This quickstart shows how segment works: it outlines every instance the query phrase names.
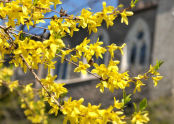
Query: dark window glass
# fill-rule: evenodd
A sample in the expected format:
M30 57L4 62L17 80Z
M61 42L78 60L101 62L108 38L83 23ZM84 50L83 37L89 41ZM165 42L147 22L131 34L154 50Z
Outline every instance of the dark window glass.
M138 41L139 40L143 39L144 35L144 33L145 32L142 31L138 32L137 37Z
M64 60L63 67L62 79L66 79L67 70L68 64L68 63L69 62L65 61Z
M99 35L99 41L103 41L103 36L101 35Z
M131 50L130 62L131 64L135 64L136 59L136 55L137 49L136 45L134 45Z
M61 67L60 69L61 65L61 64L60 60L58 60L55 67L56 67L55 72L54 70L54 75L57 75L56 80L59 78L60 78L60 73L59 75L60 71Z
M142 66L145 62L146 52L146 44L144 43L141 48L140 55L140 63Z
M67 69L68 65L68 62L66 61L65 60L62 64L61 61L62 60L58 59L56 64L55 67L56 69L54 71L54 75L58 75L57 76L56 80L61 79L66 79L67 77L67 71L68 67Z

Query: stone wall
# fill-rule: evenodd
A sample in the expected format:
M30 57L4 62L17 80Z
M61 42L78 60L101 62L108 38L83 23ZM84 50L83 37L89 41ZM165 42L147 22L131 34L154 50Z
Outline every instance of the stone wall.
M151 89L151 98L154 99L158 98L162 96L171 96L174 85L174 1L172 0L160 0L159 7L157 12L156 23L155 28L156 26L155 33L155 38L153 54L153 63L155 63L157 59L159 60L163 60L164 62L164 63L160 69L160 73L164 76L164 79L160 81L158 86L154 89Z

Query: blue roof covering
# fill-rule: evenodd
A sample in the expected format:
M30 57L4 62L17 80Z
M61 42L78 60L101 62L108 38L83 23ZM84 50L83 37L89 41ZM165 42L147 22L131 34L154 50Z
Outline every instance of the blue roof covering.
M63 4L57 5L56 11L60 12L61 6L65 11L66 9L68 14L79 15L81 10L84 8L91 8L92 13L93 12L97 12L102 10L102 2L105 1L106 1L108 7L110 5L116 7L117 5L117 0L62 0ZM37 28L32 28L31 26L29 33L30 33L34 34L39 35L43 33L43 29ZM46 23L40 23L36 25L39 26L47 28L49 24L50 20L46 19ZM46 14L45 13L45 17L53 17L51 16L56 15L58 14L54 12L50 12ZM25 25L24 30L26 32L28 32L27 28ZM51 6L52 9L54 9L54 6Z

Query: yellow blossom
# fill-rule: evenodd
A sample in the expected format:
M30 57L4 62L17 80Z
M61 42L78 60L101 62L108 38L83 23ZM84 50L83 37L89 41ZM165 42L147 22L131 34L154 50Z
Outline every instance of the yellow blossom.
M114 99L114 107L118 109L122 109L124 107L124 103L120 102L118 101L120 100L116 100L115 96Z
M11 92L13 92L14 89L18 87L19 84L18 81L13 81L15 82L11 82L8 86Z
M124 22L127 26L128 24L128 20L127 16L132 16L133 14L133 12L131 11L126 11L126 10L125 8L121 14L120 14L122 18L121 19L121 23L123 23Z
M148 113L149 112L144 111L146 112L143 112L139 111L138 113L134 113L133 116L132 121L131 119L132 124L141 124L148 123L150 119L149 120Z
M157 85L159 80L160 80L164 77L162 76L155 76L157 77L152 77L154 84L155 88Z
M83 62L81 60L79 63L79 66L74 69L74 72L83 72L81 73L86 74L86 69L90 67L90 65L88 64L83 64Z
M135 84L134 94L135 93L137 89L139 93L141 90L141 86L142 86L146 85L144 83L143 84L141 80L137 80Z

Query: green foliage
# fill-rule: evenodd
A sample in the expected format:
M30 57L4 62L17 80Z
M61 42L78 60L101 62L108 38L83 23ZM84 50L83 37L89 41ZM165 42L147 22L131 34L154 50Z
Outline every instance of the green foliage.
M133 104L135 112L137 112L138 111L136 103L134 102Z
M130 4L131 8L134 8L136 4L139 0L131 0L131 3Z
M127 92L123 91L123 101L122 101L124 104L125 105L131 101L131 98L132 94L126 95L126 93Z
M147 99L145 97L139 104L139 109L142 111L146 109L147 105Z
M156 65L154 67L156 71L159 69L164 62L164 61L159 60L159 62L157 59Z

